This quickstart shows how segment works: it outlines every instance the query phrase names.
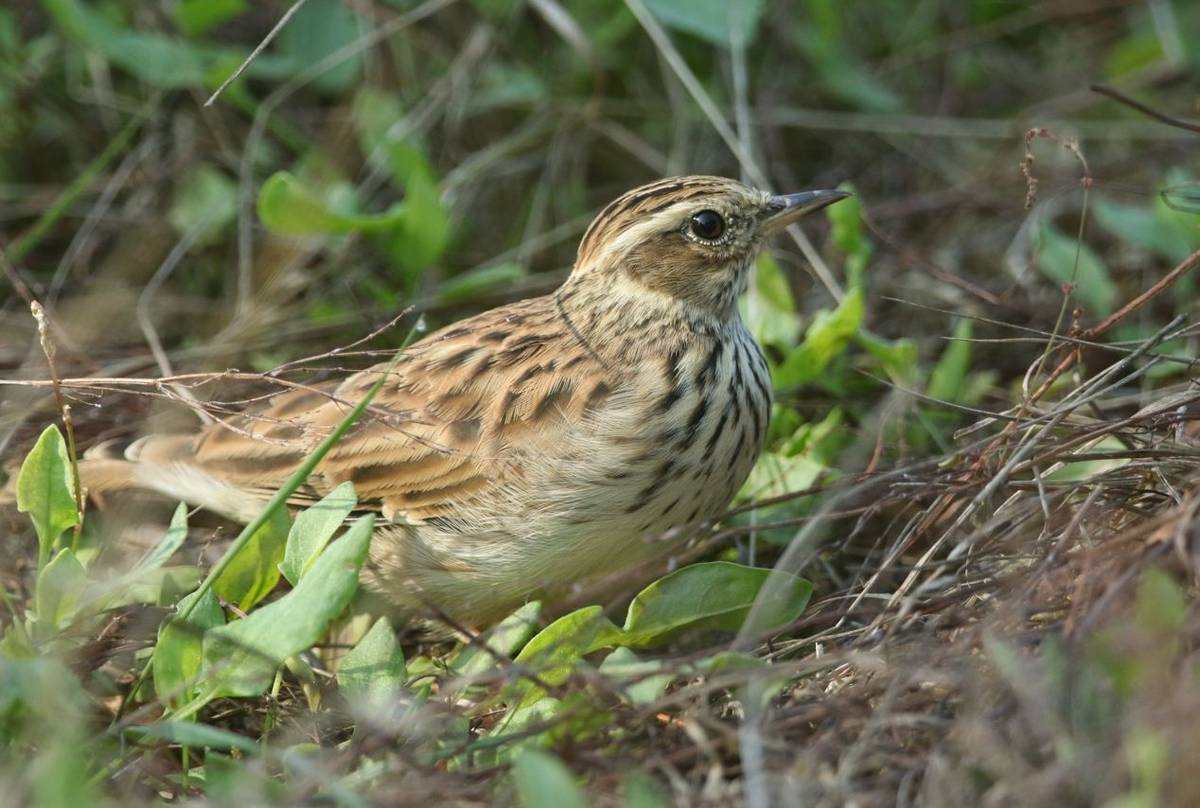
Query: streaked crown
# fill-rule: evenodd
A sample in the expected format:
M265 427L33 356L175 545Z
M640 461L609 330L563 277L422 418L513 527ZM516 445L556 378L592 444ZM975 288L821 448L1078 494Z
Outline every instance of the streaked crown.
M601 278L616 286L671 296L704 309L716 316L732 316L737 296L745 289L750 266L764 238L798 218L848 195L840 191L813 191L779 197L730 179L712 176L688 176L664 179L635 189L614 200L598 214L582 238L572 278Z

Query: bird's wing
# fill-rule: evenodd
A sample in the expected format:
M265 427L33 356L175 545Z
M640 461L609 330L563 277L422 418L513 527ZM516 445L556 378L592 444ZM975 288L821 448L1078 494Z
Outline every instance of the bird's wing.
M483 506L521 474L520 454L529 444L551 445L608 398L611 388L593 355L575 339L554 311L553 298L538 298L493 310L432 335L408 348L360 421L328 453L309 480L310 494L319 495L347 480L354 483L360 502L371 502L386 514L410 521L453 516L468 507ZM379 364L329 388L295 389L271 398L267 405L205 430L192 441L189 462L210 477L244 491L266 495L279 486L373 386L387 366Z

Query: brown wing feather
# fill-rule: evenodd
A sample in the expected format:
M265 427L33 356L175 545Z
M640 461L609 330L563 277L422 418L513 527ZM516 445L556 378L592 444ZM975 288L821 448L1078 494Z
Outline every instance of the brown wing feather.
M308 483L316 496L347 480L354 482L360 501L376 503L387 515L397 514L412 522L435 516L450 516L469 503L483 500L511 478L514 442L534 431L547 439L582 416L608 389L601 384L581 385L580 364L594 361L557 317L552 298L536 298L496 309L434 334L408 348L361 421L327 454ZM205 431L196 437L192 462L208 474L246 490L268 492L278 487L375 383L385 366L379 365L350 377L334 388L293 390L274 397L263 407Z

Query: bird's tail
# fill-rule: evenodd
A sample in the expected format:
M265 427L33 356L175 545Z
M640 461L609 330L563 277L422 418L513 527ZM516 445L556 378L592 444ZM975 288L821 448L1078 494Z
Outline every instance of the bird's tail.
M97 445L86 451L78 464L80 485L88 496L104 495L125 490L146 490L212 510L234 520L244 522L258 514L264 500L260 493L247 491L218 478L196 465L193 453L194 440L192 435L159 435L145 437L128 444L112 441ZM15 502L17 470L12 469L4 486L0 491L0 505Z

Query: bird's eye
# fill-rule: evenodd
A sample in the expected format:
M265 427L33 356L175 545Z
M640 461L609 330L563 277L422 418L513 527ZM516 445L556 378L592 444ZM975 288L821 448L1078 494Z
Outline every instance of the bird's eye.
M726 225L724 218L714 210L703 210L693 215L690 221L690 229L693 235L704 240L711 241L719 239L725 231Z

